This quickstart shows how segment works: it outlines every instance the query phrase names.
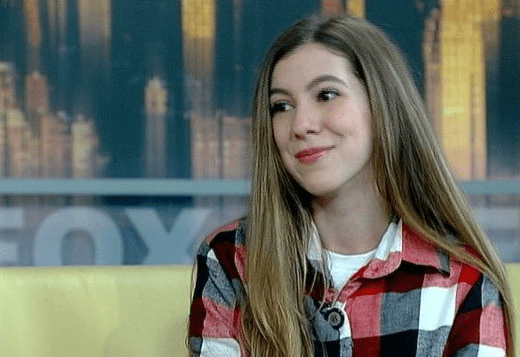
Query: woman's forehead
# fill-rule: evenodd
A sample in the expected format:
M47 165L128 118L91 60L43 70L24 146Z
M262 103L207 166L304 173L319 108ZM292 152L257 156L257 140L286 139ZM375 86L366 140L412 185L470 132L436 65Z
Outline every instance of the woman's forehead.
M328 76L342 78L344 79L350 75L352 67L349 61L342 55L321 44L315 43L307 43L296 48L278 61L274 67L271 75L270 84L270 89L299 83L305 83L314 80L315 78Z

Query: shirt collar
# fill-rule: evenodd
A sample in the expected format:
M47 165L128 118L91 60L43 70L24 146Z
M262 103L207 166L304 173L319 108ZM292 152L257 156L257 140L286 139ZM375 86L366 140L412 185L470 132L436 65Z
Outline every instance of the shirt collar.
M445 274L449 274L449 257L437 248L431 243L422 238L399 219L395 219L389 225L382 237L376 249L376 253L370 262L354 276L360 275L365 278L373 279L388 275L398 269L403 261L416 265L432 267ZM323 260L324 258L323 249L316 226L313 224L311 230L311 237L307 256L313 268L329 277L330 277L327 267Z
M432 243L423 238L411 228L405 224L402 224L401 234L403 243L403 260L407 261L413 264L433 267L445 274L449 274L450 272L449 256Z

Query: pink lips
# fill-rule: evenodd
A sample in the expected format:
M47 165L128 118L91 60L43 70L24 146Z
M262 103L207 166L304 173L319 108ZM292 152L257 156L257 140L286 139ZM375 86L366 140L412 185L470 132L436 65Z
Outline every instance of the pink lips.
M297 152L294 156L302 163L308 164L313 163L319 159L322 156L329 150L330 150L330 147L312 147L314 148L310 148Z

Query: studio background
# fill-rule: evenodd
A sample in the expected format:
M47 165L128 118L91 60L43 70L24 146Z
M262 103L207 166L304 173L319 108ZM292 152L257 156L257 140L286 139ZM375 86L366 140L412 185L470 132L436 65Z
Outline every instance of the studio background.
M246 214L250 172L250 113L252 93L261 58L275 36L304 15L320 12L331 14L345 12L366 18L382 28L406 55L417 84L426 101L437 136L482 225L506 262L520 262L520 65L520 0L298 0L217 0L0 0L0 265L191 264L200 240L216 226Z

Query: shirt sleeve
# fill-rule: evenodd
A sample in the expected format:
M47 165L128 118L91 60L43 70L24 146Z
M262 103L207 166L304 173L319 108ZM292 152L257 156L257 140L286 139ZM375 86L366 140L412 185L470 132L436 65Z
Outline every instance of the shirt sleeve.
M497 288L490 279L482 275L478 281L472 286L457 312L447 343L443 356L472 357L501 357L506 356L507 342L507 328L504 315L502 298Z
M237 306L237 299L240 292L241 283L225 268L229 266L228 262L222 262L223 257L217 258L218 253L205 242L200 247L197 257L197 274L189 321L189 350L193 356L199 356L226 357L241 356L240 347L237 337L240 325L240 312Z

